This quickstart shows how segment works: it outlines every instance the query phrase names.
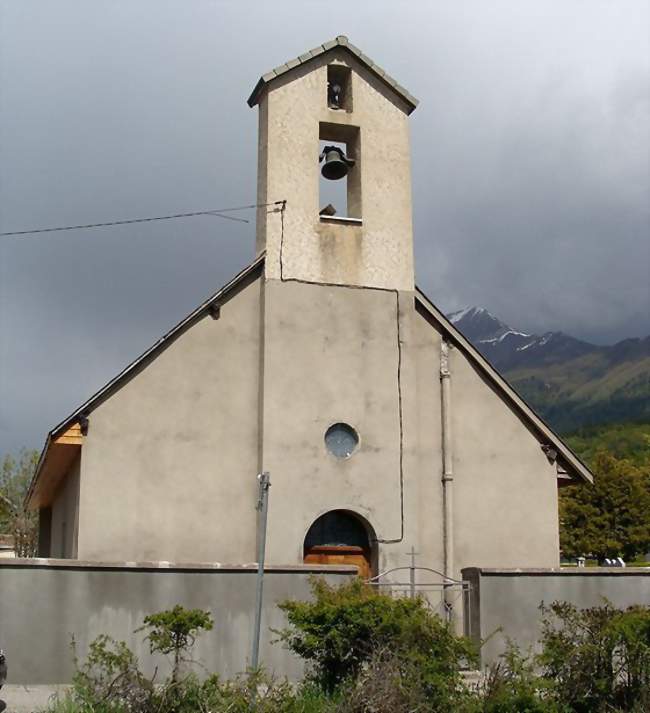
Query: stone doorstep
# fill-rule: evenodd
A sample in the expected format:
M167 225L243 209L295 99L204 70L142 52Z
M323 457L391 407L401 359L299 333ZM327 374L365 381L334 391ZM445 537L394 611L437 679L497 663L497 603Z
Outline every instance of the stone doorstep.
M56 694L66 690L67 685L9 685L5 684L0 691L0 699L6 703L7 707L5 713L35 713L35 711L40 711L46 708L51 697Z

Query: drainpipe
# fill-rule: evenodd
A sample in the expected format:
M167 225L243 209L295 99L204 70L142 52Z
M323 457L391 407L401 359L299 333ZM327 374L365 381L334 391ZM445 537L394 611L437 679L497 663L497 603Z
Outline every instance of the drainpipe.
M442 441L442 475L444 514L443 512L444 542L444 574L447 579L454 579L454 550L453 527L453 461L451 427L451 375L449 367L449 344L443 337L441 341L440 365ZM453 612L453 591L448 584L443 587L444 603L447 620L451 620Z

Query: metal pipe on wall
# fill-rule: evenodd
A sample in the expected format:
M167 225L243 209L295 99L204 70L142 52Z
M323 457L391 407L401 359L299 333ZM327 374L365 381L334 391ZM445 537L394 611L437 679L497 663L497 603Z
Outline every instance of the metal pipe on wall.
M442 337L440 356L441 408L442 440L442 469L443 503L444 574L447 579L454 579L454 543L453 512L453 462L451 420L451 375L449 361L449 343ZM443 590L445 609L448 620L452 619L453 609L452 588L446 585Z
M268 493L270 486L270 474L266 471L258 475L259 491L259 496L256 508L259 514L258 519L258 539L257 546L258 568L256 586L256 594L255 615L252 642L250 669L257 672L259 664L259 651L262 611L266 540L268 505Z

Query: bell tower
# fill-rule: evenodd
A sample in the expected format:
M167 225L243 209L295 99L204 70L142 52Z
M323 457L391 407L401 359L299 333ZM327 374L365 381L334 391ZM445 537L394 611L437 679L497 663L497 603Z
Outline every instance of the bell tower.
M251 107L259 105L258 204L272 204L258 209L256 243L257 255L266 250L266 278L271 279L411 291L414 287L411 187L408 116L416 108L417 100L342 35L261 76L248 102Z

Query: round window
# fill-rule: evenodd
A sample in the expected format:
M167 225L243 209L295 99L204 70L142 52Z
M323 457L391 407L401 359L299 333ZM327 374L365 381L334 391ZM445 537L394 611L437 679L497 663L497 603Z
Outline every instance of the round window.
M325 437L325 443L327 448L330 453L339 458L347 458L352 454L358 445L359 439L357 432L350 425L343 423L335 423L326 430Z

